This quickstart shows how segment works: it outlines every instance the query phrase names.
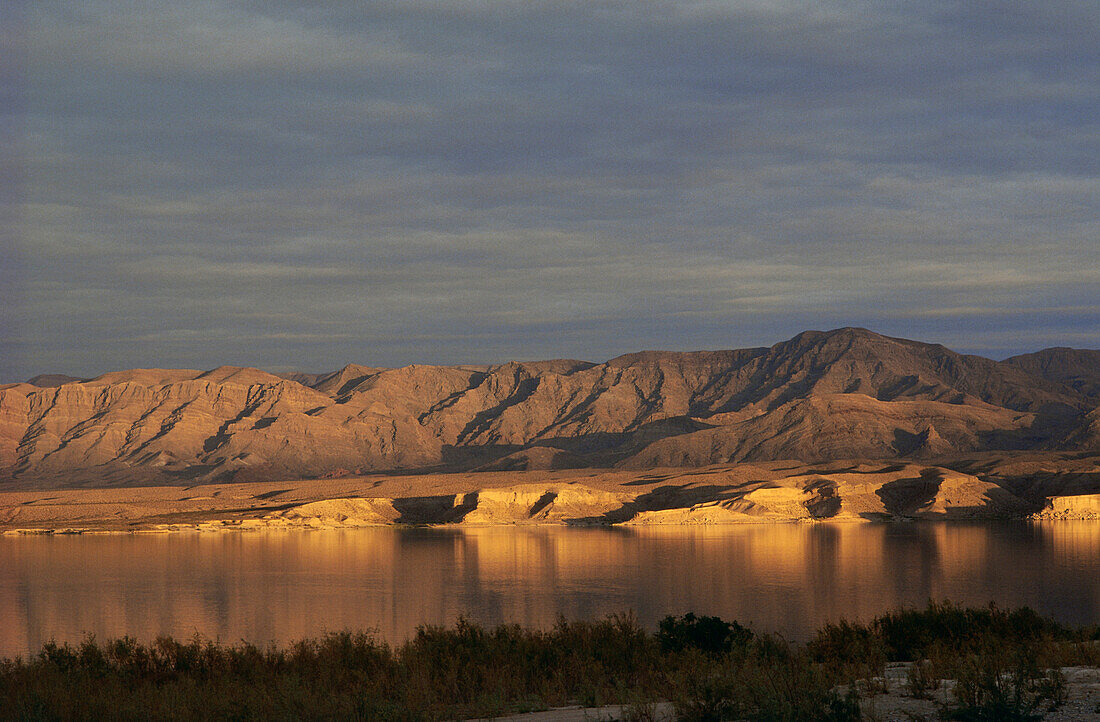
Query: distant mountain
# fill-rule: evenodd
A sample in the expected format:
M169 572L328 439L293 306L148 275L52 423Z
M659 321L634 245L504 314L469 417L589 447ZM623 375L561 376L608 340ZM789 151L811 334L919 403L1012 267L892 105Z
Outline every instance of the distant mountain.
M88 380L81 378L60 374L39 374L25 382L31 385L46 388L57 387L69 383L78 383Z
M353 365L332 373L276 375L252 368L220 367L211 371L138 369L55 385L16 384L0 387L0 479L64 479L82 483L121 484L175 480L249 480L336 475L375 471L685 466L774 459L934 458L985 450L1100 448L1095 386L1100 352L1054 349L1002 362L956 353L943 347L846 328L827 332L809 331L771 347L724 351L634 353L600 364L571 360L455 367L417 365L392 369Z
M1006 359L1004 363L1015 366L1031 374L1069 386L1092 399L1100 399L1100 350L1086 350L1058 347L1043 350Z

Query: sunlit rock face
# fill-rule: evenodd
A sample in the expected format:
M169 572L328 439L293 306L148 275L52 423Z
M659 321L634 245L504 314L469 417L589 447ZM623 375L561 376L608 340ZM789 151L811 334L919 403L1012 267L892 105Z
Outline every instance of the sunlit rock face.
M333 373L278 376L252 368L222 367L209 371L141 369L110 373L91 380L50 377L0 387L0 480L66 484L130 484L146 482L256 480L344 475L389 470L527 470L616 466L633 469L762 460L931 459L988 450L1100 449L1096 414L1100 353L1055 349L1002 362L954 353L947 348L850 329L806 333L769 348L692 352L640 352L599 364L568 360L465 367L411 366L389 370L353 364Z
M162 485L0 490L0 535L51 532L228 532L297 529L341 529L397 525L492 526L618 526L646 528L674 525L732 525L784 522L860 522L1032 518L1071 519L1096 518L1100 495L1100 454L1034 452L1026 454L979 454L954 459L949 467L915 460L843 461L804 463L784 461L715 465L697 469L511 471L420 474L379 474L333 478L197 484L186 482Z
M1051 496L1041 512L1034 515L1036 519L1069 520L1100 520L1100 492L1091 494L1079 494Z

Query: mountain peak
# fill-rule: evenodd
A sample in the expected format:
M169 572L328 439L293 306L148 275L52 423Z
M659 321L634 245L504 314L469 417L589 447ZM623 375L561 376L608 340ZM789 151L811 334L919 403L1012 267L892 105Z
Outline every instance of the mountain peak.
M223 365L200 374L196 379L220 383L232 383L248 385L281 383L285 379L257 368Z

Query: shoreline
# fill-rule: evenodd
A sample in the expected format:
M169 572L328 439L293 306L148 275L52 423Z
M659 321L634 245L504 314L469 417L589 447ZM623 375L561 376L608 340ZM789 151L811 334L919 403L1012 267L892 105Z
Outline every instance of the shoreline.
M282 532L314 533L355 531L369 529L428 529L451 530L486 529L628 529L632 530L660 528L694 529L699 528L726 528L775 525L846 525L858 524L881 525L914 524L1027 522L1037 524L1084 523L1100 521L1095 518L986 517L978 519L928 519L906 518L871 520L850 519L842 520L777 520L649 525L635 524L586 524L538 523L528 524L506 523L465 524L459 523L431 524L367 524L352 526L244 526L237 524L218 524L216 520L208 523L189 525L169 525L165 527L105 528L88 527L30 528L16 528L0 530L0 537L14 538L52 536L151 536L185 534L252 534Z
M931 463L863 460L822 463L781 462L635 471L603 469L352 477L189 485L0 489L0 535L257 531L287 529L327 530L385 526L428 527L516 526L631 527L759 524L764 523L908 523L913 521L1040 520L1100 520L1100 492L1090 478L1074 486L1057 477L1046 492L1011 483L1002 476L973 473Z
M213 520L191 524L133 525L128 528L91 526L21 527L0 529L0 538L59 536L151 536L192 534L199 535L226 534L254 534L292 532L316 533L343 532L372 529L428 529L451 530L492 529L625 529L629 530L723 528L794 525L799 526L900 525L930 523L935 524L960 524L1022 522L1037 524L1088 523L1100 521L1093 517L1047 518L1033 514L1026 517L924 518L862 519L778 519L734 521L664 523L660 524L604 523L571 524L558 522L524 523L503 522L495 523L387 523L309 525L243 524L231 521Z

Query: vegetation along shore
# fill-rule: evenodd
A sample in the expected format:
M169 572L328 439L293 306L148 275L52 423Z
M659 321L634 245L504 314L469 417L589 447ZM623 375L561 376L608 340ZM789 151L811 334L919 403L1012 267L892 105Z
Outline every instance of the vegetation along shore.
M1042 617L1031 609L963 608L947 603L930 603L927 608L894 610L867 622L840 621L823 626L803 645L713 617L666 617L655 630L643 629L629 613L591 621L560 621L552 629L540 630L513 625L485 628L460 619L451 627L423 627L401 645L389 645L368 632L340 632L279 647L162 638L147 643L127 638L101 642L91 637L76 646L48 644L30 658L0 661L0 718L29 720L154 719L314 719L425 720L466 719L574 706L613 709L627 719L760 720L956 719L968 720L1082 719L1100 713L1100 626L1071 628Z

